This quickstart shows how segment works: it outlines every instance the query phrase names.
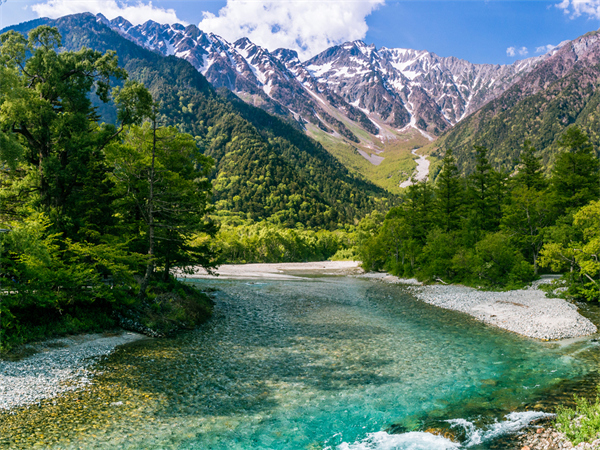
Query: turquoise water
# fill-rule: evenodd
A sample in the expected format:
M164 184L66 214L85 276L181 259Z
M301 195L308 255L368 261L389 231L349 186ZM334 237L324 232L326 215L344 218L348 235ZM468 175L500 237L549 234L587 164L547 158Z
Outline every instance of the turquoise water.
M340 449L417 449L489 448L497 437L520 428L544 414L546 393L563 381L584 377L596 368L596 348L586 340L566 345L538 342L483 325L462 314L437 308L412 299L401 287L355 278L332 277L292 281L247 282L243 281L207 280L196 283L203 288L217 288L214 319L200 329L169 340L148 340L121 349L98 366L103 373L94 383L100 391L80 400L97 409L104 390L128 389L133 400L122 402L129 412L105 418L120 407L114 400L127 396L123 390L112 396L94 429L84 419L78 433L61 426L62 437L46 448L209 449Z

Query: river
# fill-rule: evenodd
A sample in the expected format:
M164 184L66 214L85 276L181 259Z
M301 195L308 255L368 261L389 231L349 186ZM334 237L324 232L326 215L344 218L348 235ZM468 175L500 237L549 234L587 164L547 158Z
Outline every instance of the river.
M96 365L97 375L89 388L0 416L0 448L91 449L241 449L422 450L507 448L497 441L568 398L574 389L588 389L596 381L599 347L588 338L564 343L539 342L481 324L462 313L443 310L415 300L399 286L352 277L317 277L300 280L270 281L198 280L199 287L215 289L215 317L197 330L170 339L141 341L121 347Z

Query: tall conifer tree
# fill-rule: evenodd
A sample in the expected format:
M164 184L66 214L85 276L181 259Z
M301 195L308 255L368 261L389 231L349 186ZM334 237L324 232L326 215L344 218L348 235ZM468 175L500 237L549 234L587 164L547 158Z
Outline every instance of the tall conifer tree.
M565 151L558 156L553 169L550 184L553 200L561 213L569 210L573 210L582 207L592 200L598 199L600 195L599 160L594 156L593 146L589 141L588 136L575 126L567 130L558 142Z
M448 149L444 157L440 174L437 178L435 187L437 214L439 218L439 222L442 227L447 232L460 228L460 212L463 202L463 191L460 176L452 150Z

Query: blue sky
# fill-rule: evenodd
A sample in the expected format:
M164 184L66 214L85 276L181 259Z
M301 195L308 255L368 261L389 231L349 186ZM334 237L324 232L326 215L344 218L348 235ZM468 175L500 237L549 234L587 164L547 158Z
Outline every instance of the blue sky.
M75 0L0 0L0 28L42 16L58 17L65 14L85 11L102 12L110 18L120 15L135 23L151 19L164 23L177 21L199 25L204 31L212 31L231 41L244 36L272 50L278 47L296 48L305 59L331 45L349 40L360 39L378 46L425 49L443 56L454 56L478 63L507 64L526 57L539 55L551 46L600 28L600 0L525 1L483 0L452 1L446 0L417 0L413 1L373 0L351 1L330 0L326 1L308 0L226 0L222 1L166 0Z

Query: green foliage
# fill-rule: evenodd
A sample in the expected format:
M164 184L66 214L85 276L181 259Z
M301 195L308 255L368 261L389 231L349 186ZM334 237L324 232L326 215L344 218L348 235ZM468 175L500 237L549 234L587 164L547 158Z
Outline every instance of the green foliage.
M493 169L487 157L488 149L478 145L474 146L476 163L474 172L468 177L468 183L467 196L471 205L470 212L471 227L475 232L477 237L482 232L486 232L497 231L501 214L501 207L506 190L505 183L506 175Z
M599 171L600 163L594 154L593 147L589 140L588 136L576 127L570 127L561 137L558 142L563 152L558 156L552 172L550 193L554 196L554 200L561 213L570 210L582 207L590 201L600 197L600 186Z
M496 288L506 286L510 288L519 287L524 283L532 281L535 277L533 267L524 260L522 255L511 244L508 236L501 232L488 234L476 244L471 271L482 282L484 286Z
M591 301L600 301L600 293L600 200L596 200L581 208L573 217L573 229L580 239L559 242L553 241L545 243L540 253L540 265L556 271L569 270L568 277L570 281L569 293L573 296Z
M330 259L353 259L353 234L339 230L333 231L323 230L316 231L305 229L291 229L276 225L263 222L236 226L226 225L222 226L216 236L216 246L223 262L232 263L266 263L320 261Z
M575 408L561 407L557 408L556 426L559 431L565 434L568 439L575 445L584 442L591 442L597 439L600 429L600 395L597 394L595 400L591 400L574 395L575 404Z
M9 233L4 236L2 244L2 287L9 292L2 304L23 307L35 305L41 308L53 308L59 311L67 305L78 303L91 303L99 299L110 302L123 301L130 292L135 268L141 261L141 257L128 252L124 245L106 244L93 245L83 242L74 242L69 239L62 239L60 234L47 233L52 223L42 214L30 216L21 222L14 223Z
M145 290L137 284L142 270L158 262L168 279L169 269L175 264L184 267L191 264L210 265L214 259L207 246L191 245L191 237L200 232L214 236L215 225L205 219L211 194L210 176L212 161L200 152L195 138L172 128L161 128L149 137L149 125L135 126L145 118L155 118L151 93L139 82L128 81L121 87L112 88L111 82L124 80L128 74L118 66L115 51L100 52L82 48L76 51L62 51L60 33L54 28L42 26L30 31L28 39L13 31L0 35L0 80L3 84L0 100L0 159L4 168L0 176L0 224L9 231L1 236L0 348L6 350L9 346L50 333L82 332L115 326L113 311L136 307L136 294ZM188 293L170 306L166 319L183 323L178 317L188 314L194 318L193 295ZM118 125L97 124L98 115L91 99L107 104L113 98ZM148 227L143 226L150 203L156 219L156 252L147 252ZM148 194L149 146L152 150L152 167L156 177Z
M584 134L575 130L566 134L562 142L570 151L564 161L578 160L577 166L586 164L588 168L573 190L562 164L558 164L549 180L544 177L534 148L527 144L523 147L519 164L521 171L511 179L505 173L494 170L487 159L488 149L480 146L474 147L477 164L473 173L467 177L459 177L452 151L447 151L435 187L422 183L412 186L404 195L401 206L390 209L384 220L376 223L370 218L363 219L358 228L357 252L366 270L386 270L400 276L415 276L424 281L458 282L489 289L517 289L536 278L539 266L558 271L569 270L570 294L582 298L597 299L600 275L598 234L600 219L597 202L590 200L591 180L598 177L598 166ZM573 215L572 208L564 208L565 201L572 204L586 200L589 204Z
M150 330L154 336L167 336L183 329L193 329L208 319L212 315L213 304L209 297L204 293L171 277L166 280L162 276L160 279L154 278L149 284L146 297L140 302L135 303L132 307L118 311L122 317L128 319L139 326Z
M530 141L526 140L523 145L521 150L519 164L517 167L518 171L514 178L515 182L530 189L543 190L547 184L542 171L541 157L536 156L536 150Z
M152 231L154 240L152 252L155 263L162 267L166 278L173 265L184 269L189 265L214 266L214 257L207 246L191 245L192 237L201 232L213 237L216 230L216 225L205 217L208 212L211 189L209 177L213 164L212 160L200 153L192 136L179 132L173 127L158 128L155 133L149 122L142 125L129 128L121 140L110 145L106 148L107 160L115 168L110 175L115 187L116 199L113 204L114 213L117 217L116 228L132 235L130 247L142 253L148 252L149 225L155 227Z
M245 214L248 219L255 221L268 220L273 223L293 228L299 223L310 228L326 228L332 230L350 224L375 208L389 208L389 194L351 175L341 164L319 145L288 124L238 100L233 100L232 105L240 115L223 113L210 130L205 140L205 152L216 160L216 170L214 186L217 208Z
M535 272L537 273L539 253L544 242L544 229L552 224L554 217L552 204L548 195L526 185L518 185L512 191L506 202L502 207L503 215L501 221L501 228L511 235L512 241L533 263Z
M433 212L435 207L434 196L434 191L428 183L421 182L410 186L404 202L401 208L392 209L388 214L388 218L403 215L411 230L412 237L422 243L426 240L427 233L434 221L434 216Z
M0 133L7 148L2 155L12 169L21 168L20 172L12 174L13 183L18 182L19 186L13 190L13 195L22 197L25 190L30 206L46 212L52 221L54 230L63 233L70 238L96 240L103 227L109 225L111 214L107 207L111 187L106 177L108 169L103 159L102 148L120 132L113 125L97 125L98 117L90 99L91 95L101 102L109 102L112 91L110 80L124 80L128 74L117 65L115 51L100 52L82 48L75 52L61 51L61 37L56 29L45 25L30 31L28 39L12 30L0 36L0 61L2 81L7 81L8 91L2 98L0 109ZM128 108L140 109L148 98L147 91L138 87L135 94L129 95ZM133 89L130 83L122 91L129 92ZM19 214L18 209L10 213Z
M54 334L96 331L114 326L115 322L110 316L112 305L128 303L131 299L134 269L140 262L140 256L129 253L123 245L94 245L74 242L69 239L62 239L59 234L47 233L52 224L42 213L12 224L11 231L2 236L0 282L2 289L0 296L0 350L6 350L13 345Z
M448 148L442 162L442 168L436 180L436 208L439 213L438 221L443 224L446 232L458 229L460 225L460 216L462 207L465 200L461 195L462 191L458 168L451 149Z
M466 280L472 266L462 267L455 258L457 251L460 247L460 235L456 232L448 232L438 228L434 228L429 234L426 243L419 257L419 261L421 265L420 276L425 279L432 280L442 279L443 280Z

